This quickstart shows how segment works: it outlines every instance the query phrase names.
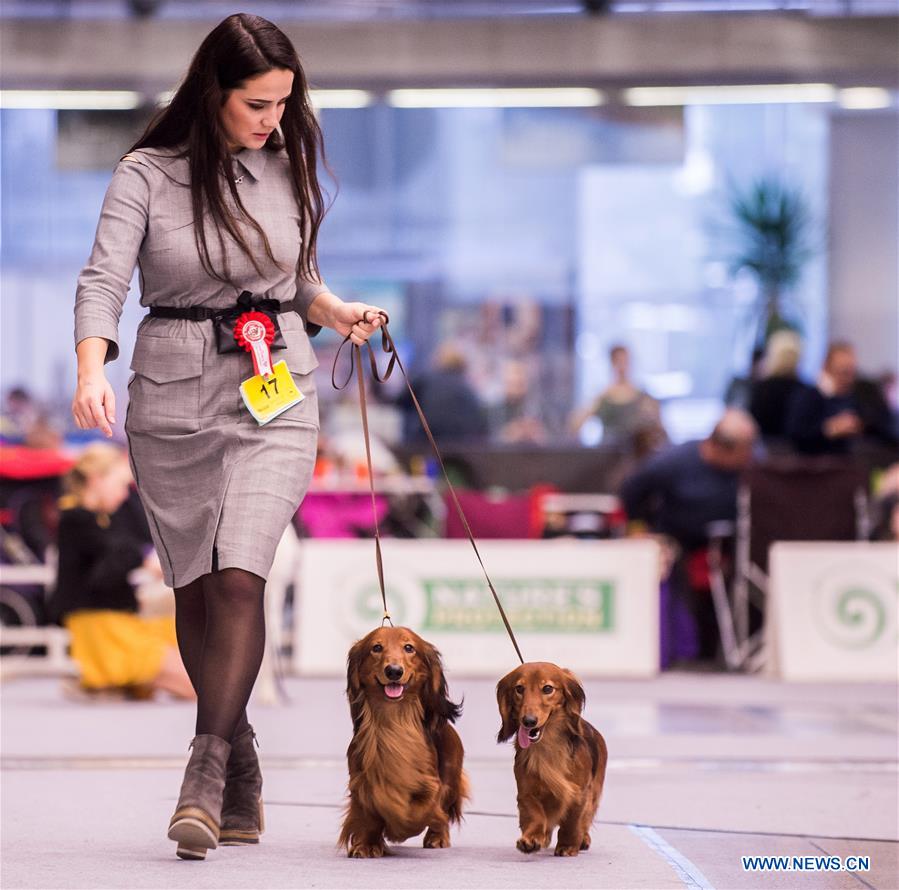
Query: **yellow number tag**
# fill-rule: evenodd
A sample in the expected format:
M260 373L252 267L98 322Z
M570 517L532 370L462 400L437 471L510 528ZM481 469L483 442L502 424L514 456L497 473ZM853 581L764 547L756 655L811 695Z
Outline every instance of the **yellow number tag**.
M258 374L240 383L240 391L247 408L261 426L304 399L304 395L298 390L285 361L282 360L273 365L273 373L269 378Z

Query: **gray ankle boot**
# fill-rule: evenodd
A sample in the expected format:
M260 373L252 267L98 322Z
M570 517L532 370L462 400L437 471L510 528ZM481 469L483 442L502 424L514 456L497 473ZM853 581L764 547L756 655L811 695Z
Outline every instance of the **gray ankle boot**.
M231 753L227 764L226 781L222 806L219 845L241 845L258 843L260 834L264 831L264 819L261 795L262 785L262 776L254 744L256 740L255 732L250 726L244 733L232 739Z
M178 842L177 855L184 859L205 859L207 849L215 849L219 839L222 803L226 772L226 766L232 746L222 738L209 734L202 734L194 737L191 743L192 753L186 769L178 802L168 830L168 838Z

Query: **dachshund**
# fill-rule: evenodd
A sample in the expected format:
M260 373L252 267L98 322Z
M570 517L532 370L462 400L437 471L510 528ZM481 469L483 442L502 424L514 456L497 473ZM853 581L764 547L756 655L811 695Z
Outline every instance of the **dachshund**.
M499 681L496 691L502 723L496 740L501 743L516 735L514 769L518 792L519 823L522 833L515 846L523 853L531 853L550 845L554 828L559 827L555 856L576 856L589 848L591 841L589 831L594 820L602 791L607 761L607 748L603 736L581 716L585 701L584 689L572 673L551 663L537 662L522 664Z
M468 781L463 768L464 745L451 724L461 715L461 707L449 699L439 651L406 627L381 627L352 645L347 658L347 691L354 732L347 751L349 799L338 844L353 858L376 858L386 854L385 840L399 843L426 830L422 845L427 848L450 847L449 824L461 822L462 802L469 797Z

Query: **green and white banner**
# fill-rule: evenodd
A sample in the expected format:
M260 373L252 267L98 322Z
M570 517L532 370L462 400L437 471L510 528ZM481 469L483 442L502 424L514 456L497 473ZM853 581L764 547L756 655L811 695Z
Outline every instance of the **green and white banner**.
M484 541L478 545L527 661L554 661L585 675L650 676L658 672L659 632L659 550L653 541ZM466 540L384 540L382 545L389 606L394 623L407 625L441 649L447 668L466 675L499 676L518 661L470 544ZM371 541L309 541L303 543L296 618L294 667L302 674L335 675L344 672L349 645L381 623L382 611Z
M898 681L899 673L899 546L893 543L842 542L780 542L772 545L770 557L770 593L767 628L775 672L785 679L799 680Z

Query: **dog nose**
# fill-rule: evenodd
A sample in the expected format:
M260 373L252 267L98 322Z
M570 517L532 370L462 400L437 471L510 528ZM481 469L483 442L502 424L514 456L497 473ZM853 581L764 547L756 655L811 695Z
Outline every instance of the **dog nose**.
M537 717L531 715L527 715L522 718L522 724L527 728L532 728L536 726L538 722Z
M385 674L388 679L392 681L398 681L402 676L404 672L403 666L399 665L388 665L385 669Z

